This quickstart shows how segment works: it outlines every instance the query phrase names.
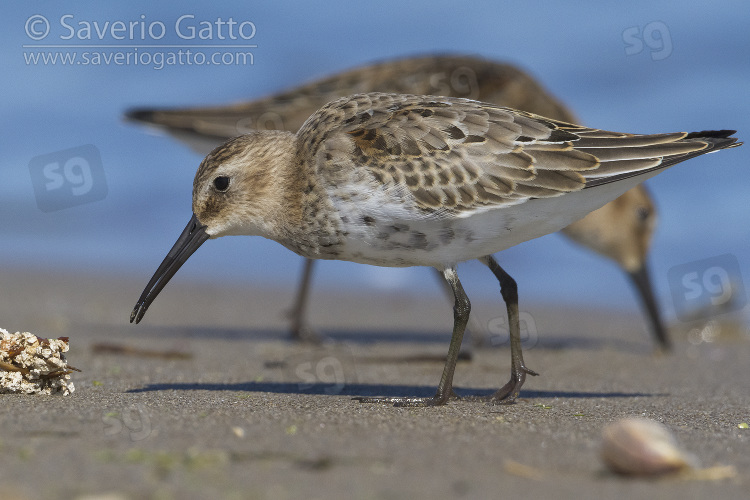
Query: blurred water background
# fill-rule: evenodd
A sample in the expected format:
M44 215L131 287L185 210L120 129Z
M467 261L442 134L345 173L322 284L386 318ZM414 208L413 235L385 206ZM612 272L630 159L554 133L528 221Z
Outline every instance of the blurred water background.
M220 104L256 98L356 66L397 57L435 53L472 54L515 64L528 71L589 125L612 130L646 133L732 128L747 142L750 136L750 9L743 1L661 3L634 1L623 3L392 2L227 2L166 4L151 2L104 3L92 1L4 2L0 47L3 62L0 167L0 211L3 223L0 256L3 268L39 273L56 269L140 276L144 286L190 217L192 178L201 158L178 142L121 120L123 111L134 106L178 106ZM659 225L652 245L651 266L656 293L668 317L674 312L668 270L730 253L739 263L738 280L750 278L749 146L685 162L647 182L659 210ZM499 253L499 262L519 281L522 300L540 300L634 310L639 306L626 278L615 265L577 247L559 235L550 235ZM243 283L248 287L295 287L303 260L275 243L258 238L224 238L207 243L189 260L164 293L184 280ZM93 179L97 200L65 207L53 200L51 208L35 193L34 158L90 144L100 154L103 176ZM75 52L80 63L84 52L140 54L184 50L195 44L253 44L251 49L220 48L221 53L252 52L252 64L106 64L34 64L29 54ZM425 269L385 269L340 262L322 262L314 284L317 289L374 289L440 295L435 278ZM495 280L480 264L464 263L458 270L471 297L498 293ZM216 20L243 22L245 39L230 40L226 23L220 39ZM124 31L105 31L101 40L96 29L115 22L134 23L134 40ZM67 173L62 162L58 182L86 182L73 164ZM200 40L196 31L211 24L211 40ZM133 304L122 304L124 322ZM183 15L182 32L176 33L175 22ZM79 30L91 25L90 40ZM108 45L88 49L79 45ZM37 48L42 44L66 47Z

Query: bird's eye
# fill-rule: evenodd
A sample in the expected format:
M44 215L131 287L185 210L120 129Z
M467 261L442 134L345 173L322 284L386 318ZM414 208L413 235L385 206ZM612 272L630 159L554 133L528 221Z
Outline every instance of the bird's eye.
M228 188L230 183L230 178L226 176L220 176L213 179L213 184L216 189L221 192L225 192Z

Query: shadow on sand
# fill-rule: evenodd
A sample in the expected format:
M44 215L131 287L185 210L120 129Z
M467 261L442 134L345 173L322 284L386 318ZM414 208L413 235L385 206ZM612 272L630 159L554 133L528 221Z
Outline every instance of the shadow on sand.
M434 396L436 386L393 385L350 383L344 382L348 377L343 377L341 383L320 383L319 379L311 383L299 382L192 383L167 383L151 384L127 392L134 393L158 391L224 391L347 396L424 397ZM310 354L314 357L329 352L333 355L348 345L367 345L379 343L412 344L442 344L447 350L450 334L432 332L365 330L356 331L344 330L323 331L324 343L310 346ZM285 330L194 327L153 327L140 332L139 336L166 338L184 338L200 340L232 340L242 342L267 341L283 341L294 342ZM596 351L608 349L647 355L651 351L647 343L609 338L602 339L571 335L557 335L551 339L540 339L534 346L526 346L525 350L532 349L556 350L573 349ZM605 392L521 390L520 398L620 398L653 397L666 395L637 392ZM351 359L357 363L384 364L424 362L444 363L445 356L430 354L404 355L394 352L393 356L359 356ZM454 388L459 396L488 396L496 389L478 388ZM275 361L270 359L266 364L266 368L286 368L287 360ZM498 349L505 346L486 346L479 349Z
M241 383L172 383L150 384L138 389L129 390L128 393L138 393L158 391L197 391L201 390L214 391L259 392L282 394L330 395L345 396L428 397L433 396L435 392L435 387L429 386L398 385L362 384L312 384L281 382L245 382ZM521 390L520 398L625 398L666 396L666 394L657 394L638 392L600 392L566 391ZM493 393L495 389L477 388L454 388L459 396L486 396Z

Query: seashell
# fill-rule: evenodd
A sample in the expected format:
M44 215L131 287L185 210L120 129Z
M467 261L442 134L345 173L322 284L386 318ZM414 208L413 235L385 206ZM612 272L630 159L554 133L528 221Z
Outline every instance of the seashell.
M629 475L659 475L692 468L696 465L694 457L679 448L673 435L665 426L655 421L643 418L626 418L609 425L603 429L603 439L601 451L601 457L610 470L617 473Z

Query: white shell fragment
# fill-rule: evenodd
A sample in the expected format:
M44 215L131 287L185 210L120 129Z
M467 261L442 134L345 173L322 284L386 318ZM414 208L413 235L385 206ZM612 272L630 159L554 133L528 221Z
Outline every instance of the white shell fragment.
M603 429L603 440L601 454L603 461L613 472L630 475L657 475L675 472L692 468L695 464L694 458L679 448L672 433L663 425L655 421L643 418L626 418L609 425Z
M0 393L44 394L61 393L66 396L74 391L74 386L70 379L70 372L79 370L68 365L63 353L69 351L68 338L48 339L40 338L28 332L18 332L11 334L0 327Z

